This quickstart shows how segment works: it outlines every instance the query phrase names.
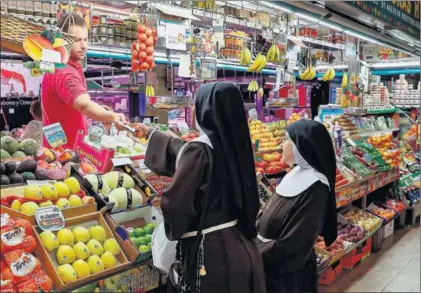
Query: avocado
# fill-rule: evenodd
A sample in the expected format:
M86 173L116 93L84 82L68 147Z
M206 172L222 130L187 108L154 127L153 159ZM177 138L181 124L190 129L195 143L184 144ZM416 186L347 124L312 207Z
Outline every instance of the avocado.
M6 162L5 165L5 173L6 175L10 175L16 171L16 163L14 162Z
M2 163L0 165L0 174L4 174L6 169L5 165L6 164Z
M0 185L9 185L10 183L9 177L5 175L0 175Z
M28 172L23 172L21 175L25 183L29 180L36 180L36 177L34 173Z
M12 184L16 184L25 182L24 181L24 180L21 175L17 173L14 173L9 176L10 182Z
M18 173L29 172L34 173L37 168L37 163L36 161L31 159L32 160L28 160L24 161L18 165L16 172Z
M48 172L45 170L41 169L37 169L35 172L35 176L36 180L46 180L50 179L48 177Z

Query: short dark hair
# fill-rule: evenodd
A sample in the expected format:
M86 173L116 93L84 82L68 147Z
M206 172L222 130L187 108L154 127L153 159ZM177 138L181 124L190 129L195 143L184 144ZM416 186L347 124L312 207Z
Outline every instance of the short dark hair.
M85 27L87 26L84 18L77 14L73 12L69 12L61 17L58 23L58 28L62 29L63 32L68 33L69 33L71 27L74 26L81 27Z
M41 104L39 100L38 100L31 102L30 110L33 115L38 117L41 118L42 116L42 109Z

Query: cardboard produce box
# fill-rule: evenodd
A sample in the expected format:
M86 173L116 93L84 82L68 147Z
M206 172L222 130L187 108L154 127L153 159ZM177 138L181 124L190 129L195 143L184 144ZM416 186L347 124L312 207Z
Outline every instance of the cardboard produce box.
M115 237L126 254L131 263L138 263L151 258L152 256L151 252L140 253L139 249L130 239L129 233L135 228L142 228L148 223L153 223L157 225L163 221L162 211L158 208L153 206L148 206L124 213L110 214L105 214L105 219L113 232Z
M130 265L122 248L119 254L115 256L117 263L115 267L103 270L103 271L75 281L70 283L66 284L59 275L57 269L59 265L56 257L57 249L56 249L49 253L42 243L40 236L41 230L38 226L33 226L34 233L38 243L36 250L35 249L37 255L43 264L46 271L53 281L58 291L68 291L88 284L102 278L106 278L117 273L124 271ZM88 229L93 226L98 225L104 228L106 235L106 239L113 238L115 237L100 211L91 214L65 219L65 228L72 230L76 227L80 226Z
M97 208L97 204L93 203L75 207L71 207L67 209L62 210L63 214L65 218L69 218L83 215L96 212ZM10 207L4 205L0 205L1 213L7 213L14 217L25 219L29 221L32 225L36 225L35 216L25 214L19 211L11 209ZM0 199L4 199L9 196L24 197L24 189L26 185L20 186L9 188L0 188ZM90 194L85 190L88 196Z

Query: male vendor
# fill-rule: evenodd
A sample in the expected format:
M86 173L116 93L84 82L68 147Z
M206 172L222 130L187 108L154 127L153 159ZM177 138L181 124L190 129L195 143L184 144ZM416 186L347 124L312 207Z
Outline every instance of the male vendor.
M62 126L67 139L67 144L62 147L67 148L73 148L78 131L82 129L86 135L87 131L87 119L90 118L97 121L103 122L114 123L117 127L123 123L127 123L125 116L105 109L100 105L92 101L88 93L87 86L80 61L84 59L88 45L88 29L85 20L75 13L68 13L61 18L58 25L64 32L73 35L75 39L71 52L69 60L65 68L57 69L54 74L44 74L41 97L43 113L42 118L43 126L45 126L59 122ZM44 146L48 146L48 142L44 139Z

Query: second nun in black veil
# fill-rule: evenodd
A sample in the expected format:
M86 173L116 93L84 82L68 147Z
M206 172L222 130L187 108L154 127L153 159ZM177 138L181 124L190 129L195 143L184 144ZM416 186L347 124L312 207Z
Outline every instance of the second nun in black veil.
M172 184L162 197L161 206L163 213L166 236L171 240L178 240L176 265L170 274L176 271L179 277L169 276L178 290L196 292L244 293L265 291L263 268L261 257L253 240L257 234L255 222L259 207L255 172L252 149L245 111L241 94L238 88L230 83L218 82L200 86L195 106L196 127L200 132L200 137L189 143L184 143L179 139L169 137L157 131L149 134L149 142L145 162L146 166L156 173L173 177ZM198 236L186 234L196 231Z
M315 252L314 247L318 235L322 235L325 239L326 244L330 245L337 238L337 228L335 186L336 162L332 140L324 125L318 122L309 120L301 120L287 126L287 139L284 143L283 150L285 162L294 167L282 180L264 211L259 221L259 232L258 236L259 248L263 258L267 287L267 292L316 292L318 278Z

